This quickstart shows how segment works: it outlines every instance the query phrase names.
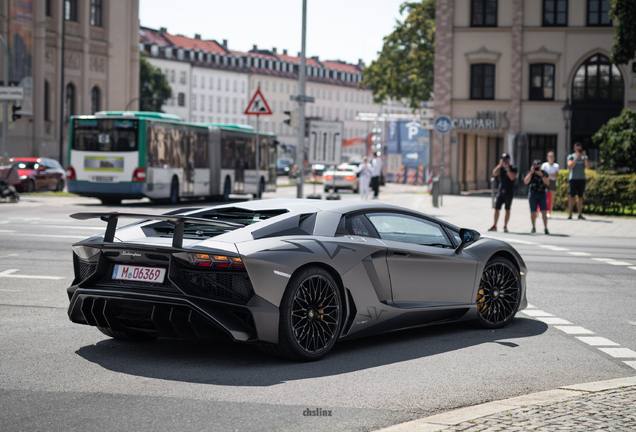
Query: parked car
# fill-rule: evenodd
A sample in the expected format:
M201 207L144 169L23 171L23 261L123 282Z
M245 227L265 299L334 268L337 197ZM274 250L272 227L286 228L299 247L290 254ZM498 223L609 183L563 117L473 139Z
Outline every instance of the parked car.
M46 190L63 191L65 184L65 171L59 163L55 160L47 158L19 157L10 160L12 166L16 168L19 176L20 182L16 187L20 192L32 192L38 190Z
M323 173L323 183L325 193L333 189L335 193L340 189L347 189L351 190L355 193L357 193L359 189L359 179L357 176L357 166L346 164L342 164L337 167L335 171L333 167L330 168ZM333 180L335 175L335 181Z

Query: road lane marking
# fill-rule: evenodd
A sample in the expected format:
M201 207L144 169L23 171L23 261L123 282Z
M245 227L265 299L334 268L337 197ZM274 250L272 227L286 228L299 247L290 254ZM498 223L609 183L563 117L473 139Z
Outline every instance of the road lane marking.
M57 280L64 279L64 277L50 276L23 275L17 275L11 274L16 272L20 269L8 269L0 273L0 277L15 278L32 279L36 279Z
M625 364L635 369L636 369L636 361L624 361Z
M525 310L522 312L529 316L536 317L552 317L555 315L536 309L532 309L534 310Z
M539 247L540 247L552 250L553 251L566 251L570 250L566 248L553 245L539 245Z
M13 233L16 231L12 230L0 230L0 233Z
M19 224L11 223L10 225L13 227L33 227L35 226L45 228L68 228L72 230L78 229L85 230L104 230L104 226L84 226L62 225L56 225L36 224L30 223L32 224Z
M613 261L615 259L609 258L590 258L593 260L603 262Z
M613 357L618 358L636 358L636 351L626 348L597 348L600 350Z
M21 290L14 290L4 289L0 289L0 292L18 292Z
M60 235L38 234L16 233L6 233L0 232L0 235L23 236L41 237L56 238L68 238L85 239L86 237L87 236L82 236Z
M601 337L579 337L577 336L576 338L587 344L591 346L620 346L619 344L612 341L608 339Z
M590 330L584 328L580 326L555 326L555 328L562 331L567 334L594 334L594 332Z
M636 266L632 266L627 268L630 268L628 269L636 270Z
M571 251L567 253L576 256L589 256L592 254L585 252L573 252Z
M553 317L538 317L534 319L544 322L545 324L552 325L568 325L572 324L572 323L564 319Z
M19 256L19 254L15 253L13 253L8 255L2 256L0 256L0 258L6 258Z
M628 262L622 261L609 261L608 264L619 266L630 266L633 264Z

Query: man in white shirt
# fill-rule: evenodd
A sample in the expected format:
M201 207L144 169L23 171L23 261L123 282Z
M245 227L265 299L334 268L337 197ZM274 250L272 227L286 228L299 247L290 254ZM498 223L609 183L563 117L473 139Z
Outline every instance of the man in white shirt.
M547 155L547 161L541 166L541 170L542 170L548 173L550 182L549 187L547 193L547 217L550 218L552 210L553 202L553 195L556 191L556 185L558 177L558 172L560 168L559 164L555 163L555 153L551 150Z
M371 186L374 192L373 199L378 199L379 193L380 182L380 178L382 171L382 161L380 157L380 153L373 154L375 155L371 164L372 168Z

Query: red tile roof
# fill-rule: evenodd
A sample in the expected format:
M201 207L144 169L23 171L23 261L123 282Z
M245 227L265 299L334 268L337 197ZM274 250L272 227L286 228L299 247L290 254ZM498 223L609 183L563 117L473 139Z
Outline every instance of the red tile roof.
M356 65L349 64L339 61L323 61L322 64L329 69L353 73L359 73L361 72Z
M228 52L219 44L213 40L204 40L191 38L180 35L171 35L167 33L161 34L172 44L178 47L181 47L185 49L201 50L217 54L225 54Z

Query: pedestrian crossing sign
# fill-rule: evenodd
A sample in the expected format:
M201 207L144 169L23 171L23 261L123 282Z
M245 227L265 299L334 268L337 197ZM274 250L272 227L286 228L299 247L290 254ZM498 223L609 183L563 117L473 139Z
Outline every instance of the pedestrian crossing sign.
M270 108L260 90L258 87L255 93L248 105L244 113L246 115L271 115L273 114Z

